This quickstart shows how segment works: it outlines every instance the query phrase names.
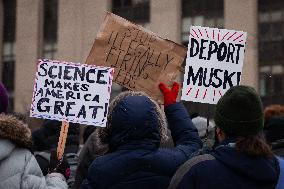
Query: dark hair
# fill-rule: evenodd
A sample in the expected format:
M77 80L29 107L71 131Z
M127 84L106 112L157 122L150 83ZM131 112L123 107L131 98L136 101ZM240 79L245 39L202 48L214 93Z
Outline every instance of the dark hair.
M83 143L85 144L89 137L96 129L96 127L94 126L90 126L88 125L85 129L83 133Z
M273 153L270 146L266 143L264 138L263 135L259 134L255 135L251 135L242 137L238 137L236 143L236 150L241 153L243 153L251 157L260 157L269 158L273 156Z

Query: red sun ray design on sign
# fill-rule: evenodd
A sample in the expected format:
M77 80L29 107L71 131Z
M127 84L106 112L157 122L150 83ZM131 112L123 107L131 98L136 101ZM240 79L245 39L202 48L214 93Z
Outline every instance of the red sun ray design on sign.
M198 29L199 33L200 33L201 37L203 36L200 30L201 29Z
M207 37L208 39L209 37L206 27L205 29Z
M231 39L237 32L234 32L227 40Z
M230 33L228 31L223 37L221 41L223 41L225 37Z
M234 41L235 41L241 37L243 36L243 32L242 34L238 36L238 37L233 40Z
M195 30L193 28L192 30L195 34L198 39L199 37Z
M195 98L197 98L199 93L199 87L198 90L197 90Z
M190 88L186 94L187 95L189 95L190 91L191 93L192 88Z
M205 99L207 93L207 89L206 89L204 94L203 99Z

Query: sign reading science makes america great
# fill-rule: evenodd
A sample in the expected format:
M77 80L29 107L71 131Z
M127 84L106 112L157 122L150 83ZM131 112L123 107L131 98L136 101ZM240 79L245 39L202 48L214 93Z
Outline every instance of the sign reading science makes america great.
M30 115L33 117L49 119L98 126L106 126L106 119L110 97L113 73L113 68L107 67L100 67L92 65L87 65L76 63L65 62L43 59L45 60L39 60L35 83Z

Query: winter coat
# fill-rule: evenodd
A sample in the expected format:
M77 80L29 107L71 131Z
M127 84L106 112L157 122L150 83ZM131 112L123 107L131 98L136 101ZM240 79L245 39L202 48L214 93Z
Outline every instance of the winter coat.
M27 126L22 122L11 116L1 114L0 117L0 189L39 189L37 188L46 189L60 189L67 189L67 184L66 184L64 176L58 173L49 174L45 177L44 177L38 164L35 158L28 149L32 147L31 133Z
M268 120L265 125L265 129L264 131L267 142L271 145L272 149L275 154L284 158L284 118L272 118Z
M54 120L45 120L44 124L43 124L42 128L36 130L32 133L33 143L34 141L33 147L33 151L34 149L36 159L44 175L48 173L49 162L48 160L50 155L50 151L55 149L57 148L60 132L61 126L61 122ZM66 141L66 144L64 152L66 154L71 153L76 155L79 149L79 126L78 124L70 123L70 124ZM46 153L48 157L44 157Z
M198 135L197 129L193 125L187 112L183 105L180 103L173 104L165 108L167 118L171 132L172 137L175 144L175 148L169 149L159 149L161 139L160 126L160 121L152 101L147 96L127 96L119 101L110 113L111 117L110 122L111 126L111 130L108 137L109 143L109 153L96 159L90 167L87 178L82 185L81 189L103 189L110 188L115 189L121 188L125 189L132 188L140 189L141 188L156 189L167 188L171 178L177 168L189 158L191 154L202 147L202 143Z
M99 142L98 141L99 136L97 131L94 131L89 137L82 149L79 156L79 161L76 173L75 182L73 186L73 189L80 189L81 184L83 180L87 178L88 169L93 161L98 157L102 156L102 155L108 151L106 146L102 145L98 146ZM162 140L160 146L165 148L169 148L174 147L173 142L170 136L170 131L168 129L167 132L167 136L169 136L166 140Z
M103 135L108 135L101 131L104 130L109 130L106 128L97 128L96 131L91 134L82 149L79 156L79 163L77 169L75 181L73 188L74 189L80 189L81 184L86 177L87 177L88 169L93 161L98 157L99 157L109 152L108 147L108 141L105 140L101 133L103 133ZM164 111L162 111L157 103L151 99L152 101L155 105L157 113L157 116L162 125L163 125L160 130L160 134L164 137L162 137L160 147L165 148L170 148L174 147L173 141L171 137L171 134L169 129L167 129L167 124L166 117ZM113 108L118 101L127 96L138 95L146 95L146 94L142 92L124 91L119 95L115 97L110 105L110 109L114 109Z
M81 184L83 180L87 177L88 169L92 162L98 157L102 155L107 152L107 148L102 146L98 146L98 141L97 141L99 136L97 131L95 131L95 132L91 134L83 147L79 155L79 161L77 169L75 178L75 182L73 186L73 189L80 189Z
M234 139L226 140L219 145L209 154L194 157L187 162L179 169L171 182L170 188L174 188L183 189L187 188L194 189L230 189L274 189L277 183L279 172L279 163L275 157L269 158L252 158L236 151L234 147ZM185 166L189 162L191 162L191 168L187 169L186 173L182 173ZM178 183L176 188L172 186L174 182Z

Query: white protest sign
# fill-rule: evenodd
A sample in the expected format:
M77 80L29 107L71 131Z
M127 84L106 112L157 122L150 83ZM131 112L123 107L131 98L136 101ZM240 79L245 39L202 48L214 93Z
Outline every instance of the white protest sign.
M189 40L184 79L181 99L183 100L203 103L216 104L218 101L227 90L233 86L240 84L244 57L246 39L247 33L242 31L238 31L205 27L195 26L190 27L190 33Z
M113 68L107 67L100 67L92 65L87 65L76 63L63 62L45 59L38 62L38 63L33 96L30 114L31 117L43 118L76 123L91 125L104 127L106 124L106 120L110 96L113 74Z

